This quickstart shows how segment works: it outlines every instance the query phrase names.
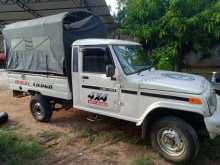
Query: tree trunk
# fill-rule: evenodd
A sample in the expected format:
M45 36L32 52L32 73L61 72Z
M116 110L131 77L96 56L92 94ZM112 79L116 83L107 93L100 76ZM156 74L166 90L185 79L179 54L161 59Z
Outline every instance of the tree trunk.
M184 54L182 49L182 45L177 47L177 51L176 66L176 70L177 72L181 72L181 71L183 67L183 59L184 55L182 54Z
M145 53L146 51L146 53L150 50L148 45L147 44L145 39L143 39L145 38L141 39L140 43L142 44L144 51Z

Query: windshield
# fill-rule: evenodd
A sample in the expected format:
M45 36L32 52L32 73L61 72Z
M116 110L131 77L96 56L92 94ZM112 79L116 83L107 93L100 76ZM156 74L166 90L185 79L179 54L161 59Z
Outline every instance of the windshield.
M120 63L125 73L129 75L132 74L137 73L150 68L151 66L150 60L149 60L147 56L144 52L143 48L139 45L114 45L113 48Z

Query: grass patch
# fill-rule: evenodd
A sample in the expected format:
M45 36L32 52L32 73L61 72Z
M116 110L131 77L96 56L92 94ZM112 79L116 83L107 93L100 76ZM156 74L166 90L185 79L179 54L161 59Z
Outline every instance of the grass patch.
M154 165L154 163L150 158L146 157L142 158L138 158L132 161L131 161L130 165Z
M139 145L150 146L144 140L139 137L135 136L132 136L127 134L123 131L118 130L104 131L97 131L91 128L75 127L74 127L70 129L70 133L72 133L76 136L74 137L82 137L86 138L86 140L89 144L93 144L95 142L99 140L105 142L117 139L121 139L129 143L130 144Z
M215 138L217 139L212 140L208 138L206 138L202 139L200 145L200 149L198 157L195 162L192 162L197 165L197 164L200 165L207 164L211 161L218 160L220 159L220 153L219 155L220 147L220 137Z
M42 143L51 141L60 137L60 133L58 132L46 130L43 131L38 133L38 137L40 138L40 142L42 142Z
M148 145L145 140L140 137L134 137L136 136L132 137L129 137L127 141L128 141L129 144L137 145L141 145L144 146Z
M16 131L17 127L18 126L9 125L5 124L7 125L2 126L0 130L7 131Z
M114 131L106 132L108 131L104 131L100 132L97 136L97 139L104 141L109 141L117 139L122 139L126 137L126 136L123 132L119 131Z
M95 141L96 137L97 136L95 131L94 130L90 128L85 128L75 127L70 130L72 134L73 133L74 133L76 137L82 137L86 138L86 142L89 144L91 144Z
M88 144L92 144L99 140L104 141L104 142L113 140L117 139L126 138L126 136L123 132L119 131L108 131L110 132L104 131L95 131L94 129L90 128L85 128L75 127L70 130L71 133L75 134L75 137L84 137L86 140Z
M13 165L24 164L24 162L37 158L43 154L43 150L40 145L36 141L30 140L27 138L19 136L18 134L13 131L9 130L0 130L0 164L2 163L8 165Z
M70 145L74 144L75 140L74 142L75 136L74 135L69 133L65 133L63 138L65 138L63 140L66 145Z

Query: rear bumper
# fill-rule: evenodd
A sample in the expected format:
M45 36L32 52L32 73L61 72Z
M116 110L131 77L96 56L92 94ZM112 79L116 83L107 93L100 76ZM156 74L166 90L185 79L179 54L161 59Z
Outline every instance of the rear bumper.
M206 127L208 132L211 139L214 139L215 137L220 135L220 96L217 96L217 109L213 115L209 117L207 117L203 120L205 120Z

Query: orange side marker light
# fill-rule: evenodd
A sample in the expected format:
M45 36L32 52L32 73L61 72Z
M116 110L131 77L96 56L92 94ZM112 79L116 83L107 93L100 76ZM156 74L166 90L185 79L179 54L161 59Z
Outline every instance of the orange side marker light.
M202 103L201 99L197 98L189 98L189 103L196 105L201 105Z

